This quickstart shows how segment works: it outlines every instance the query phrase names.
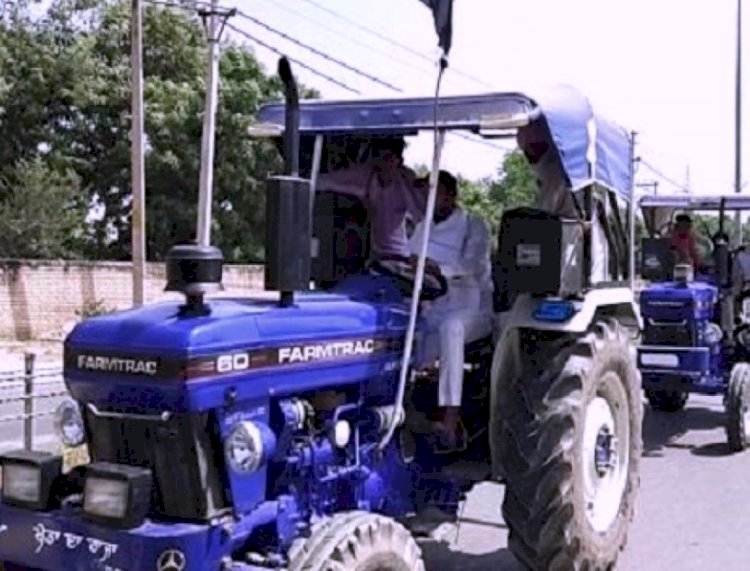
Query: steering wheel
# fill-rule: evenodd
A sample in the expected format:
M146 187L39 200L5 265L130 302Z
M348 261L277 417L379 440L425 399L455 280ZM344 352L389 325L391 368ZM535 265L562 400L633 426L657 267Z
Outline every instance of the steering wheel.
M381 260L371 263L370 270L382 275L390 277L397 285L402 292L412 292L415 284L415 270L410 262L405 260ZM446 279L439 270L434 270L430 268L425 268L421 294L423 300L430 301L438 298L446 294L448 290L448 283Z

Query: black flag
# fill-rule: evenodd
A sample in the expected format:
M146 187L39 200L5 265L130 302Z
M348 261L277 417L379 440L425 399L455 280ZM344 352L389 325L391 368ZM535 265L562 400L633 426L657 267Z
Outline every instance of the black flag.
M439 45L442 49L445 55L447 56L451 46L452 32L452 10L453 0L419 0L430 8L433 13L436 31L439 38Z

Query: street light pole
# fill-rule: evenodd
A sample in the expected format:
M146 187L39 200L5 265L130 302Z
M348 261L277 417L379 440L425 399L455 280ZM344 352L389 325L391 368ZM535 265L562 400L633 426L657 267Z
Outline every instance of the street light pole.
M739 194L742 188L741 151L741 127L742 123L741 108L741 88L742 84L741 80L742 74L741 58L742 38L742 21L741 0L737 0L737 38L736 51L735 106L735 192ZM735 246L739 246L742 241L741 214L738 209L735 214L736 234L735 238L736 242Z
M221 23L218 0L211 0L211 7L205 22L207 35L209 64L205 108L203 122L200 174L198 215L197 226L197 240L199 244L205 246L210 245L212 210L213 171L215 150L215 128L218 93L219 75L219 39Z
M132 0L131 41L132 106L131 115L131 161L132 193L131 238L133 306L139 306L144 303L144 285L146 254L145 235L145 178L144 155L144 116L142 38L142 11L141 0Z

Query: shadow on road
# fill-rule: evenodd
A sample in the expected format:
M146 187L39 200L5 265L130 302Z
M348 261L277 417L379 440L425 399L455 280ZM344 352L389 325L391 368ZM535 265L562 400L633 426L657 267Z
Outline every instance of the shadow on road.
M466 571L519 571L523 569L508 549L502 548L488 553L474 554L462 552L459 548L444 542L430 542L421 544L426 568L430 571L453 571L457 570Z
M727 442L718 442L716 443L711 443L695 447L690 450L693 455L705 457L724 457L729 456L732 454Z
M679 448L690 449L693 454L707 456L721 456L729 453L725 444L721 443L699 446L679 443L675 441L689 431L713 430L724 426L725 416L723 411L708 408L696 407L691 407L681 411L671 413L656 411L647 405L644 414L643 434L644 456L649 457L661 457L665 448ZM722 446L725 454L721 454Z

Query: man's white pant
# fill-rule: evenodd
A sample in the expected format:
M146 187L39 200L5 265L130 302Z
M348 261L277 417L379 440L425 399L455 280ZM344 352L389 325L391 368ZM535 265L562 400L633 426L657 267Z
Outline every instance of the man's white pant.
M425 314L425 321L427 332L423 340L422 362L431 362L438 358L440 359L439 387L439 407L461 407L463 382L464 346L490 334L492 330L492 317L491 312L482 313L475 310L438 311Z

